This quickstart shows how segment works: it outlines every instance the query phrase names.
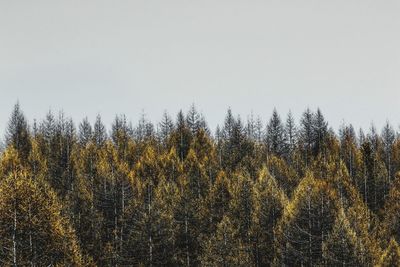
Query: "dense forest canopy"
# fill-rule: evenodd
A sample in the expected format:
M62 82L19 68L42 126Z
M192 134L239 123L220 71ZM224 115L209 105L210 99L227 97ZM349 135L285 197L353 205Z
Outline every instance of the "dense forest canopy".
M351 124L342 126L337 133L330 129L321 111L306 109L297 123L291 113L282 119L275 109L266 125L259 119L251 117L244 121L229 110L221 127L212 134L203 116L192 106L188 113L179 112L175 120L166 112L156 126L143 117L135 127L122 116L117 116L109 132L98 115L94 124L85 119L77 125L62 113L55 115L49 112L43 121L29 124L18 103L12 112L7 129L0 161L0 265L5 266L377 266L400 266L400 136L388 122L380 132L372 126L369 132L356 131Z

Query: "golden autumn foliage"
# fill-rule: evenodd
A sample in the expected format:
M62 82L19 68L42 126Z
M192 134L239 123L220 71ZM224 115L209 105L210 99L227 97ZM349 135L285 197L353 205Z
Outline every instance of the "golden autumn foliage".
M0 265L5 266L296 266L399 266L400 184L400 140L388 126L381 136L374 131L357 136L351 126L345 126L337 136L328 126L319 110L315 113L309 110L304 113L297 127L291 116L285 125L275 111L265 130L261 122L250 121L244 122L229 111L223 126L213 136L203 119L193 107L187 117L180 111L175 124L166 114L159 130L143 118L135 129L129 124L124 116L117 116L109 134L98 116L93 127L85 120L75 129L73 123L61 114L58 118L49 113L44 121L30 130L19 113L12 117L23 126L21 136L16 127L12 127L0 156Z
M11 265L15 263L18 265L34 265L45 266L53 264L64 265L73 265L78 266L82 265L82 260L79 247L78 247L75 234L68 221L61 213L62 207L58 200L56 195L53 190L46 185L40 184L25 174L20 172L15 172L9 176L0 183L0 234L1 238L0 245L3 248L0 253L0 257L2 265Z

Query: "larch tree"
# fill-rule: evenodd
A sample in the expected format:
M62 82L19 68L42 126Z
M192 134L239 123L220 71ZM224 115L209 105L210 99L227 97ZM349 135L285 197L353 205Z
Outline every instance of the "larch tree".
M325 181L314 178L309 172L295 191L292 199L285 208L281 219L277 227L277 244L278 248L277 259L279 264L292 265L301 265L312 266L316 264L325 264L323 254L322 245L333 227L338 210L337 192Z
M201 259L201 266L216 266L220 267L237 266L250 266L254 265L252 259L251 255L242 243L241 239L238 238L238 234L237 230L228 217L224 216L221 221L218 225L215 233L208 239L204 242L203 246L205 251Z
M266 142L268 149L269 153L270 153L277 156L281 156L284 154L285 150L285 140L284 127L282 123L279 115L275 108L272 114L272 115L272 116L268 124L267 123L266 138Z
M23 162L27 162L31 147L30 131L29 128L28 123L20 107L18 102L14 107L13 111L9 120L5 136L6 146L13 146L18 152Z
M284 192L282 191L274 177L269 174L267 168L265 167L260 171L259 178L255 181L253 198L254 204L253 221L252 223L251 234L253 242L252 247L255 266L268 266L273 265L276 252L276 239L275 228L283 213L284 207L288 204L288 200Z
M35 181L24 171L20 171L11 174L0 182L0 233L1 237L0 244L0 261L3 266L37 266L66 265L83 266L82 258L76 239L74 232L69 224L68 219L61 215L62 207L54 191L48 186Z

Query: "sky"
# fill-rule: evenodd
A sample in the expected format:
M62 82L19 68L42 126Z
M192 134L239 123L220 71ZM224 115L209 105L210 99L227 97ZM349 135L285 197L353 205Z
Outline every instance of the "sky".
M397 130L400 124L400 1L342 0L330 1L242 0L163 1L147 0L140 1L64 0L14 1L0 0L0 135L4 130L14 105L18 100L28 120L43 119L47 112L62 110L76 122L87 116L92 122L99 113L106 124L110 125L116 114L124 114L135 123L143 113L153 122L158 122L166 109L174 118L179 109L187 111L193 102L203 114L212 129L223 122L228 107L245 119L251 113L259 115L266 123L275 107L283 118L290 109L297 120L306 108L320 108L331 126L336 129L343 123L352 123L355 127L368 129L372 121L380 129L388 119Z

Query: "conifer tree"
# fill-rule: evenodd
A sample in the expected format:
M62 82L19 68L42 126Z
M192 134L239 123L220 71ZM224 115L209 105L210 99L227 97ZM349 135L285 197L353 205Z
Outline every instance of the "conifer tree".
M297 130L293 116L291 112L292 111L289 111L284 128L285 152L286 159L290 162L291 162L291 158L294 151L296 147L297 139Z
M305 112L303 114L300 123L299 133L300 143L300 147L302 152L302 156L306 166L310 164L312 152L314 138L313 133L313 120L314 116L310 109L308 107Z
M90 122L89 123L87 116L79 125L79 140L80 144L84 146L85 145L92 140L93 134L92 128Z
M275 108L272 115L272 116L267 126L266 137L266 141L268 148L269 152L277 156L281 156L284 154L285 150L285 141L284 128L280 118Z
M150 188L148 183L149 181L139 179L135 184L137 191L137 195L128 206L125 215L125 221L127 228L125 231L124 246L120 254L119 264L126 266L175 266L180 263L177 260L176 243L175 239L176 235L176 225L173 214L175 205L179 199L179 194L177 188L174 183L167 182L163 177L159 177L159 183Z
M277 229L278 234L277 241L279 248L277 260L279 264L312 266L318 264L324 264L322 245L328 235L332 229L336 218L338 209L337 194L334 189L330 187L328 183L322 180L316 180L309 172L299 185L295 192L292 200L285 208L283 215Z
M14 107L13 111L9 120L7 129L6 130L5 140L7 146L13 146L18 152L23 162L27 162L28 156L30 152L31 147L29 126L25 117L21 110L18 102Z
M168 113L165 111L164 111L161 122L159 124L159 138L160 138L162 143L166 146L168 142L167 141L174 129L174 125L172 120Z
M172 140L173 146L175 146L179 157L182 162L186 157L189 150L190 144L192 140L192 135L190 130L188 127L182 111L180 111L177 116L176 126L174 131L172 134Z
M218 224L216 232L211 238L204 242L203 247L206 249L201 259L201 266L219 266L223 267L234 266L250 266L254 265L251 256L248 252L248 250L245 245L242 244L241 240L237 238L238 234L234 226L228 217L224 216L220 223Z
M101 146L104 144L107 138L107 135L105 127L103 123L102 122L100 115L99 114L96 118L96 120L93 129L93 140L96 146L100 147Z
M360 246L356 233L352 230L349 222L345 215L343 210L340 210L336 219L335 224L331 232L326 239L323 244L323 256L326 266L364 266L368 265L367 263L362 261L362 257L360 256L359 247Z
M188 127L192 133L192 135L195 135L196 133L201 127L200 122L201 124L201 115L198 113L194 104L192 104L186 117L186 122Z
M238 236L244 244L250 245L251 241L250 230L252 226L252 220L254 211L253 186L253 182L248 176L244 174L237 173L232 177L231 190L231 195L232 197L230 202L228 215L230 218L232 224L234 225L238 232Z
M400 248L397 242L393 239L392 238L389 244L389 245L382 255L380 259L378 267L379 266L383 267L396 266L400 266Z
M71 265L78 266L82 266L82 259L79 248L76 241L75 235L69 224L67 219L61 215L62 207L58 200L56 195L53 190L44 184L40 184L29 177L23 171L10 174L7 178L2 180L0 184L0 233L1 237L0 244L0 261L3 266L28 266Z
M313 121L313 151L314 155L318 155L319 153L324 152L326 139L328 134L328 125L324 118L320 109L318 107L317 111L314 116Z
M255 206L252 220L253 220L251 232L252 239L254 240L253 250L253 254L255 266L268 266L273 264L274 259L276 252L276 248L274 244L276 243L275 226L282 216L284 208L287 205L288 201L287 197L279 187L275 178L270 175L265 167L260 172L259 178L256 180L253 197Z

